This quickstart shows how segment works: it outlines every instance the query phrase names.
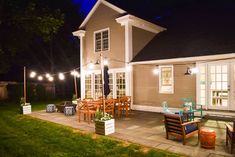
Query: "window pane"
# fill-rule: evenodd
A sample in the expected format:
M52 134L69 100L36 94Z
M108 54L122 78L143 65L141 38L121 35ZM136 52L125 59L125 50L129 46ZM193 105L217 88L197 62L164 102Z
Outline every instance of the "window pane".
M223 74L222 76L222 80L225 81L227 81L227 74Z
M125 90L126 92L125 85L125 73L123 72L121 73L116 73L116 82L117 92L116 90L117 98L118 98L126 95Z
M221 74L216 74L216 81L222 81L221 78Z
M216 73L221 73L221 66L219 65L220 66L216 66Z
M227 65L223 65L222 68L222 73L227 73Z
M215 66L212 66L210 67L211 73L215 73Z

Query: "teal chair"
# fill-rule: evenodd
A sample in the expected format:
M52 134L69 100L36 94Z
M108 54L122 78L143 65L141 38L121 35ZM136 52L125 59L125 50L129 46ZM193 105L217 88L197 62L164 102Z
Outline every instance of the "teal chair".
M174 113L169 110L167 101L163 101L162 104L163 109L163 113Z
M182 98L183 103L182 106L185 107L189 108L190 111L196 112L200 112L200 117L203 118L203 113L202 106L203 105L194 103L193 98L191 97L187 97L189 98Z

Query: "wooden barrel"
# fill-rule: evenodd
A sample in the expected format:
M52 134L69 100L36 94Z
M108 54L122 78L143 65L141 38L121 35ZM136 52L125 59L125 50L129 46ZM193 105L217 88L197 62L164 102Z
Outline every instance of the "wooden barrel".
M200 130L200 139L201 147L208 149L211 149L215 148L216 133L215 131L211 129L204 128Z

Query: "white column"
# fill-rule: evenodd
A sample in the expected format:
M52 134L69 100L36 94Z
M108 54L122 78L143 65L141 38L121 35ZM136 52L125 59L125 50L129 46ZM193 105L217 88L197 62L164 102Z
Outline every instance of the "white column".
M133 58L133 41L132 26L130 22L126 22L125 25L125 60L126 64L125 65L131 66L131 70L126 73L127 74L126 79L126 84L130 86L127 86L126 91L126 95L131 96L131 101L133 104L133 70L132 72L133 68L132 65L128 65L128 64ZM132 108L132 103L131 106Z
M84 50L83 45L84 47L83 43L84 45L83 39L84 41L85 31L83 30L79 30L75 32L73 32L73 35L79 37L80 39L80 85L81 99L85 98L85 74L83 70L83 56Z

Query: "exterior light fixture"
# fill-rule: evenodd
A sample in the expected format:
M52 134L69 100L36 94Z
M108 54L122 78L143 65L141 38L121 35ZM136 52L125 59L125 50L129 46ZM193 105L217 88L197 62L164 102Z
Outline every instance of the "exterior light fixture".
M192 72L190 68L188 66L187 69L184 75L191 75Z
M63 73L59 73L59 78L60 80L64 80L65 78L64 74Z
M41 81L43 80L43 77L42 76L38 76L38 80Z
M108 60L106 58L103 62L106 67L108 64Z
M33 78L36 76L36 72L32 71L30 74L30 77Z
M92 69L90 70L94 69L94 65L95 64L91 63L88 65L89 69Z
M156 75L160 74L159 73L159 70L156 66L154 70L153 69L153 74Z
M191 73L193 74L197 74L199 71L197 67L193 67L195 68L191 68Z
M127 71L131 71L132 69L133 68L129 65L127 65L126 68Z

